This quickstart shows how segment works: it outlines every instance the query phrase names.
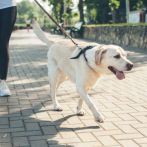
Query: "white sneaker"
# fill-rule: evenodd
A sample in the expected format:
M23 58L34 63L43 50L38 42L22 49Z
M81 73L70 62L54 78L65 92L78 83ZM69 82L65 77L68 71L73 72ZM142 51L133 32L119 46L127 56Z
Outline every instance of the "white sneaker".
M3 80L1 80L0 87L0 96L10 96L11 94L11 93L9 89L6 82Z

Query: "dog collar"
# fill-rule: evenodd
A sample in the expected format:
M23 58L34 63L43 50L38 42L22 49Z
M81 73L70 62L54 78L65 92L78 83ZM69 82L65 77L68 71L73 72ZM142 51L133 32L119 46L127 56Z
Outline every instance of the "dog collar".
M86 62L88 62L88 61L85 54L86 51L93 48L94 47L96 46L88 46L86 47L80 51L78 55L74 57L73 57L69 59L77 59L78 58L83 54Z

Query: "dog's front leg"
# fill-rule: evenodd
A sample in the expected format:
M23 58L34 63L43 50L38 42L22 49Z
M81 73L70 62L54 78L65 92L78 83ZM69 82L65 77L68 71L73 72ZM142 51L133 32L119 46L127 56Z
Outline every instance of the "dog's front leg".
M77 110L77 114L83 116L86 114L85 110L83 108L83 100L80 96L80 98L78 102Z
M103 123L104 122L104 118L102 114L100 113L95 105L90 98L87 93L87 91L85 87L79 86L77 84L77 90L80 95L86 103L92 112L96 120L97 121ZM79 101L82 102L82 100Z

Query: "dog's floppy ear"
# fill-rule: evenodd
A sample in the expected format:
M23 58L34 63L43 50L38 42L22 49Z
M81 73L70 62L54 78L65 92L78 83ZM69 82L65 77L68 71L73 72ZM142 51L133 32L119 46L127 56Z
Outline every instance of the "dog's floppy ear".
M117 48L120 50L120 51L122 55L126 57L127 55L127 53L120 47Z
M101 63L102 55L108 50L102 47L104 46L100 46L100 47L95 53L95 63L98 65Z

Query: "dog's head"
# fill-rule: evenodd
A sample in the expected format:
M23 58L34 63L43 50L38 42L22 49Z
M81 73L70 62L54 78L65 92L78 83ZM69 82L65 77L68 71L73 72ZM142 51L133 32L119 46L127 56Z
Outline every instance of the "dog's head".
M132 69L133 67L133 63L126 58L127 54L126 53L121 47L113 45L102 45L104 46L100 46L98 50L96 50L95 55L95 64L96 62L97 66L101 66L104 70L107 73L111 72L110 71L115 74L118 79L121 80L125 78L125 73L124 75L123 71L128 71Z

